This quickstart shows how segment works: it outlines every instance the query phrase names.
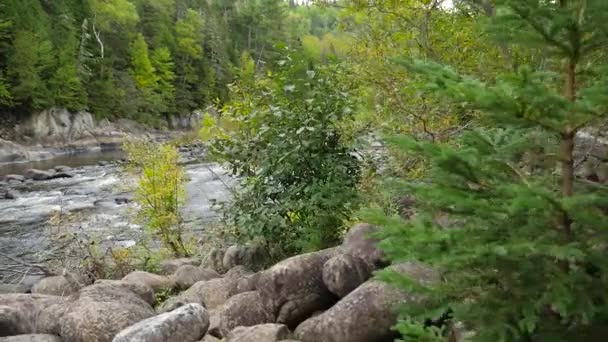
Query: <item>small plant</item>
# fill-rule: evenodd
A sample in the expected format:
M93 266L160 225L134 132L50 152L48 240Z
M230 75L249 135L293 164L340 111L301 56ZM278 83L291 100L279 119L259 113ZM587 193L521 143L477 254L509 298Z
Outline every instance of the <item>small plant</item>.
M158 145L151 142L130 142L124 145L130 159L130 170L137 175L137 187L135 191L135 200L139 206L139 210L136 216L138 220L176 256L187 256L189 253L183 241L183 228L180 210L185 195L184 184L184 173L182 168L178 163L178 153L175 147L171 145Z

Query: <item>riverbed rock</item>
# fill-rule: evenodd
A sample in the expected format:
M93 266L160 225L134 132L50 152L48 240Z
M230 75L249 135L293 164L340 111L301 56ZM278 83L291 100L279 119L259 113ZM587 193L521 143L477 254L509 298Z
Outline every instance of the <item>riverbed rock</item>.
M225 278L234 279L232 280L238 279L254 274L254 272L253 272L246 267L242 265L237 265L226 272L223 276Z
M340 248L331 248L321 251L295 256L278 263L262 273L258 282L258 289L265 303L276 318L276 323L283 323L293 328L310 316L313 312L329 308L337 299L327 288L323 281L322 275L325 262L340 252Z
M42 294L60 296L68 296L78 291L80 287L79 284L69 279L65 276L61 275L62 276L53 276L45 278L41 280L33 286L31 292L37 294Z
M328 260L323 267L323 279L324 283L331 292L340 298L342 298L355 289L371 277L372 273L368 264L361 258L347 254L339 254Z
M394 337L391 328L395 323L397 316L395 310L396 306L419 300L418 296L404 292L378 280L368 280L325 312L309 319L300 324L295 331L295 337L303 342L344 342L393 341ZM399 272L425 282L438 281L438 275L432 270L425 266L415 263L406 263L390 267Z
M169 277L164 276L151 273L143 271L133 271L122 278L123 281L131 283L136 283L143 284L148 286L157 292L161 290L174 288L175 284L174 280Z
M198 266L201 264L201 260L197 258L178 258L174 259L168 259L161 261L160 266L161 274L165 275L169 275L173 274L182 266L187 265Z
M108 283L102 283L85 287L73 296L74 300L70 305L69 309L61 321L61 335L65 342L109 342L122 330L136 323L155 315L154 311L150 305L138 295L124 286Z
M61 338L57 335L43 334L26 334L24 335L20 335L5 337L0 337L0 342L62 342Z
M14 181L19 182L23 182L25 181L25 177L21 175L11 174L7 175L5 175L3 179L7 182Z
M0 189L0 198L6 199L9 200L14 200L18 198L18 195L16 191L8 189L9 190L5 190L2 194Z
M67 172L72 171L72 168L68 166L63 165L59 165L54 167L54 170L58 172Z
M42 180L47 180L52 178L53 174L52 172L35 169L29 169L25 171L25 178L39 181Z
M234 284L230 291L229 296L233 296L244 292L253 291L257 290L257 286L262 273L263 272L258 272L253 274L244 276L238 279Z
M200 281L204 281L212 279L222 277L214 270L205 268L201 268L196 266L190 265L183 265L178 269L172 277L176 285L180 289L187 289L196 283Z
M378 232L378 228L372 225L364 223L353 226L346 235L342 244L344 253L360 258L366 262L370 267L372 269L376 269L381 268L387 265L387 261L382 250L378 248L377 244L378 240L371 236Z
M219 333L223 336L227 336L230 331L239 326L252 326L267 323L271 323L275 320L272 314L263 304L262 299L257 291L251 291L242 293L232 297L218 309Z
M265 324L248 327L238 327L231 331L226 338L226 342L277 342L290 337L290 332L287 326L282 324L271 324Z
M196 342L204 336L209 326L209 315L205 308L199 304L192 303L183 306L173 311L154 316L139 322L123 330L114 337L113 342Z
M57 333L57 328L56 321L62 320L62 311L55 310L60 307L63 308L67 300L63 297L34 294L7 294L5 295L0 295L0 337L23 334L45 333ZM53 315L54 322L47 319Z

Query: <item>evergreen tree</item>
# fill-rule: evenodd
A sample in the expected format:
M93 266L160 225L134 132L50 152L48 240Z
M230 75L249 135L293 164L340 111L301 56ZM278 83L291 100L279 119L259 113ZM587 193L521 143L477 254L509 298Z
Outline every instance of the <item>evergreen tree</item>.
M162 47L153 51L152 58L152 64L156 71L157 80L158 80L157 90L160 96L162 105L161 106L160 111L164 113L173 112L175 104L175 89L174 82L176 77L174 71L174 63L169 49Z
M155 70L150 60L148 52L148 46L142 34L138 34L131 47L132 68L137 85L140 89L155 89L157 84L157 78L155 74Z
M366 217L383 227L382 246L393 262L417 260L428 264L442 273L441 281L434 284L423 284L399 274L384 274L388 281L424 295L421 305L402 308L402 319L397 327L406 340L442 340L437 331L420 329L426 319L436 319L441 313L450 312L454 322L463 322L473 333L473 341L553 341L594 340L590 335L594 327L605 325L608 319L608 260L606 256L608 241L608 189L599 183L576 177L575 135L581 129L605 120L608 112L608 78L606 61L596 57L606 53L608 25L608 2L604 0L496 0L496 14L490 30L499 42L534 49L541 47L545 58L541 66L523 65L518 71L501 74L494 83L485 83L459 74L447 67L431 63L399 61L430 82L423 90L426 96L446 97L479 113L478 127L463 134L454 145L422 142L405 137L390 138L396 149L424 157L432 167L425 179L392 187L411 194L416 204L416 214L407 221L369 210Z

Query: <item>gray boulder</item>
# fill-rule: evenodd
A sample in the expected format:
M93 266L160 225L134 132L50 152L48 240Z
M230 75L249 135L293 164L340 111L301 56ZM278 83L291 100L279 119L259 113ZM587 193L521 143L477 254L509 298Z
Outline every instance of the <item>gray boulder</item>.
M215 309L224 303L229 299L230 291L238 280L233 278L217 278L211 280L198 282L185 291L174 297L170 298L161 305L158 309L159 312L166 312L171 311L183 305L190 303L197 303L203 305L209 310Z
M228 269L224 269L223 263L223 259L225 254L225 250L218 247L213 247L210 251L206 258L204 265L213 269L220 273L224 272Z
M300 324L295 331L295 337L303 342L346 342L393 341L394 337L390 328L396 323L397 316L395 312L396 306L419 300L419 297L399 290L383 282L375 280L369 280L341 300L325 312L309 319ZM408 263L395 266L391 266L393 269L425 282L431 282L439 280L437 274L427 267L413 263Z
M26 334L24 335L20 335L5 337L0 337L0 342L62 342L61 338L57 335L43 334Z
M238 327L231 331L226 338L226 342L278 342L278 341L290 338L290 332L287 326L280 324L263 324L250 327Z
M209 315L205 308L198 304L191 303L183 306L173 311L161 314L141 321L123 330L114 337L113 342L195 342L200 340L205 334L209 325Z
M370 236L378 232L377 227L364 223L356 225L349 230L345 237L342 245L344 253L360 258L366 262L370 267L372 269L377 269L387 265L387 261L382 251L377 246L377 240Z
M196 266L190 265L181 265L172 277L177 287L181 289L187 289L196 283L200 281L204 281L209 280L222 277L214 270L206 268L201 268Z
M207 334L200 342L220 342L221 340L211 335Z
M262 299L257 291L249 291L232 297L218 309L219 330L220 336L227 336L230 331L239 326L252 326L265 323L271 323L275 320L272 314L263 304Z
M61 320L62 316L61 310L55 310L59 307L63 308L67 300L61 297L35 294L7 294L5 295L0 295L0 336L5 336L40 333L45 334L52 334L57 333L56 321ZM48 319L52 315L55 322Z
M363 259L347 254L340 254L328 260L323 267L323 280L328 289L334 294L339 297L342 298L355 289L371 277L372 273L370 267Z
M147 303L151 305L155 304L155 296L154 292L152 288L144 284L138 283L131 283L120 280L114 280L100 279L95 282L95 284L105 286L115 287L128 291L132 292L142 299Z
M253 291L257 290L257 285L262 273L258 272L253 274L242 277L238 279L230 291L229 296L233 296L244 292Z
M109 342L122 330L136 323L155 315L154 311L150 305L137 294L124 286L108 283L99 283L83 288L73 296L73 301L61 321L61 335L65 342Z
M322 276L324 263L340 252L337 247L316 252L295 256L278 263L262 273L258 282L258 289L265 303L276 318L276 323L283 323L293 328L310 316L313 312L327 309L336 301L336 297L326 288Z
M52 178L53 177L53 173L46 171L35 169L27 169L25 173L25 177L26 179L39 180L47 180Z
M11 174L4 176L4 181L8 182L13 181L19 182L23 182L25 181L25 177L21 175Z
M32 293L41 294L60 296L68 296L78 291L80 287L79 284L68 277L62 275L60 276L53 276L45 278L36 283L31 290Z
M201 260L197 258L178 258L174 259L169 259L163 260L160 264L161 274L165 275L169 275L173 274L182 266L187 265L198 266L201 264Z
M223 276L224 278L235 279L239 279L243 277L248 276L253 274L254 273L243 265L238 265L228 270Z
M243 265L251 268L255 266L256 262L260 256L261 250L259 247L250 245L233 245L228 248L225 252L222 260L222 264L225 269L230 269L234 267L239 265Z
M132 283L136 283L145 285L151 288L155 291L159 291L165 289L171 289L175 287L175 282L169 277L164 276L142 271L135 271L128 274L122 278L122 281Z

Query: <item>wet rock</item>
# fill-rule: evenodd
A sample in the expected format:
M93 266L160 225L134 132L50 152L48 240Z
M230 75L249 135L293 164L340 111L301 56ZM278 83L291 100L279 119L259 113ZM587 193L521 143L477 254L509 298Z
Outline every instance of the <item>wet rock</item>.
M196 283L200 281L204 281L222 277L213 269L201 268L191 265L183 265L178 269L172 277L177 287L181 289L187 289Z
M280 324L263 324L250 327L238 327L231 331L226 338L226 342L277 342L286 339L290 337L290 332L286 325Z
M98 164L100 166L107 166L111 163L108 161L101 160L103 161L98 161L97 165Z
M149 304L135 293L124 286L108 283L90 285L82 289L75 295L69 309L61 321L61 335L66 342L87 342L91 341L104 342L110 342L117 333L134 324L150 317L154 316L155 312Z
M201 264L201 260L197 258L178 258L174 259L170 259L164 260L160 263L161 273L165 275L170 275L175 273L181 266L186 265L198 266Z
M43 334L28 334L24 335L19 335L0 338L0 342L62 342L61 338L57 335Z
M173 311L161 314L141 321L123 330L114 337L113 342L195 342L205 335L209 325L209 315L205 308L199 304L190 303Z
M270 323L274 321L273 315L263 304L262 299L257 291L249 291L232 297L218 309L219 333L223 336L227 336L230 331L239 326L252 326L265 323Z
M71 178L75 177L71 174L67 172L57 172L53 174L52 173L51 179L66 178Z
M53 177L53 173L46 171L34 169L27 169L25 173L25 178L39 181L42 180L47 180L52 178Z
M119 205L126 204L130 202L130 199L123 197L118 197L114 199L114 202Z
M316 252L295 256L278 263L262 273L258 283L258 290L275 317L277 323L283 323L295 328L298 324L310 316L315 311L327 309L335 302L336 298L327 288L322 280L323 265L340 251L337 247Z
M303 342L348 342L393 341L393 335L390 328L396 323L397 317L395 311L396 306L419 300L419 297L399 290L383 282L375 280L369 280L323 313L307 320L300 324L295 331L295 337ZM419 280L429 282L438 280L437 274L427 267L413 263L390 266L395 270Z
M134 271L125 276L122 280L126 282L143 284L150 287L155 291L159 291L165 289L171 289L175 287L175 282L170 278L165 276L157 275L152 273L141 271Z
M79 284L73 281L67 277L62 275L63 276L53 276L45 278L41 280L33 286L31 292L37 294L42 294L60 296L68 296L78 291L80 287Z
M72 171L72 168L68 166L62 165L58 165L60 166L55 166L54 169L57 172L67 172Z
M1 197L4 199L10 200L14 200L18 198L18 195L16 191L12 190L7 190L2 194L0 194L0 198Z
M378 232L377 227L364 223L354 225L345 236L342 246L345 254L349 254L353 256L358 257L365 261L372 269L376 269L386 266L387 262L383 252L377 247L377 240L370 236Z
M371 277L372 273L367 263L360 258L347 254L340 254L328 260L323 267L323 280L328 289L334 294L339 297L342 298L355 289Z
M8 182L13 181L19 182L23 182L25 181L25 177L21 175L11 174L4 176L4 181Z
M5 295L0 295L0 337L5 336L40 333L50 334L57 333L57 329L56 322L62 319L61 311L56 311L56 307L63 307L66 301L63 297L33 294L7 294ZM47 318L53 316L54 322Z

